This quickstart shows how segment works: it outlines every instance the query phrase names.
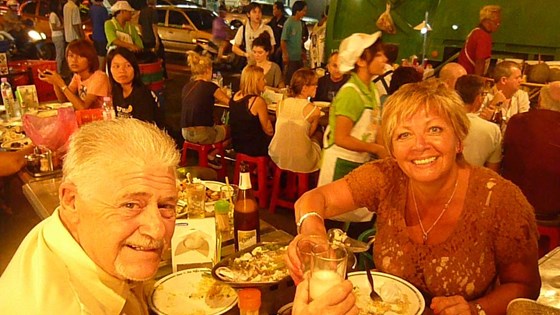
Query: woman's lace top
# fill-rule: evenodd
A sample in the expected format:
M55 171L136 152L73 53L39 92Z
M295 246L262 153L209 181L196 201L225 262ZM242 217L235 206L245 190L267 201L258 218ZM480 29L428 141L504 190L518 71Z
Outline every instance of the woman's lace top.
M518 187L488 169L477 167L472 167L462 212L452 234L442 243L431 245L418 244L409 238L405 221L406 200L409 180L393 159L385 159L366 164L349 174L346 178L356 204L377 212L377 233L374 251L374 261L378 269L405 279L429 296L441 296L460 295L469 300L479 297L492 288L497 278L497 273L501 266L522 260L536 252L537 244L536 222L533 209L521 192Z

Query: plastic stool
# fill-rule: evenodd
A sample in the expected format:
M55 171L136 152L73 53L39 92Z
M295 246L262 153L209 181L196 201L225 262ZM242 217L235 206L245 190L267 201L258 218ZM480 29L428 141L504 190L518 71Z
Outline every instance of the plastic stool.
M236 159L234 173L234 184L239 185L239 178L240 166L242 162L247 162L251 167L256 167L257 171L257 179L258 189L255 189L255 185L252 185L255 197L258 199L259 207L262 208L266 208L268 203L268 196L269 194L267 176L268 178L268 170L269 156L263 156L255 157L240 153L236 153Z
M276 207L281 206L287 208L294 209L294 201L304 193L309 190L309 177L310 173L299 173L281 169L275 163L274 166L275 170L274 172L273 185L269 210L270 213L275 213ZM286 173L288 177L286 190L282 191L281 187L281 178L283 173ZM280 197L281 191L283 196L294 200L285 199Z
M544 248L540 249L544 252L538 253L543 255L549 252L556 247L560 246L560 218L557 218L553 220L545 220L537 219L537 225L538 231L541 237L544 237L548 239L548 248Z
M223 157L225 152L224 147L224 142L220 142L212 144L198 144L184 141L181 158L181 165L185 165L187 160L187 150L193 150L198 152L198 165L204 167L208 167L208 153L214 149L217 149L219 154ZM227 165L224 158L220 159L222 168L216 170L218 174L219 178L224 179L227 173L226 171Z

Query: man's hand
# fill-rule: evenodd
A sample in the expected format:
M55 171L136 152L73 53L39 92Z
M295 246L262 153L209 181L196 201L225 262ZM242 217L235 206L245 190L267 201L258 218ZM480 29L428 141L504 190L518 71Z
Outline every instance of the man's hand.
M352 283L350 281L346 280L335 286L330 289L321 296L315 300L311 301L309 295L309 280L303 280L297 287L293 305L292 314L295 315L314 314L329 315L358 315L358 309L355 304L355 297L352 291L353 287Z
M437 297L433 298L430 307L435 315L471 315L472 307L462 296L456 295L455 296L443 297Z

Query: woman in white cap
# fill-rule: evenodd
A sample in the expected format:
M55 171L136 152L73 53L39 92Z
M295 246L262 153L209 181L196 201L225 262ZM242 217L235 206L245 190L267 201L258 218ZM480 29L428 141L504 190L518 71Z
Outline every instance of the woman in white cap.
M338 57L340 65L339 70L344 73L350 72L351 76L347 83L340 89L333 101L330 110L329 125L326 131L323 158L318 184L320 186L341 178L355 168L370 160L372 155L384 158L387 154L378 136L381 115L379 95L375 85L372 81L373 76L383 74L384 68L387 61L380 38L381 32L370 34L356 33L343 40L340 46ZM343 220L365 220L358 215L358 218L339 218ZM367 218L371 216L368 212L364 212Z
M110 8L113 13L113 18L105 22L105 31L108 43L108 47L117 46L123 47L132 51L133 52L139 52L144 49L142 40L135 27L130 21L135 10L130 5L127 1L119 0Z

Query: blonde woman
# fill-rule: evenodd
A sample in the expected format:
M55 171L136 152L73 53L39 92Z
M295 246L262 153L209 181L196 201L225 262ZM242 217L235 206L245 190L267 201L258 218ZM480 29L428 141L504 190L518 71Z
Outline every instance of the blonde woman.
M264 78L264 74L263 69L255 65L246 66L241 74L240 91L233 96L230 102L230 122L232 137L232 145L236 152L246 154L252 156L268 156L268 147L273 131L273 127L268 115L267 105L264 99L259 95L264 91L266 82Z
M181 121L182 135L186 141L201 144L210 144L220 142L229 138L229 128L225 125L214 125L213 114L214 105L216 101L227 105L229 101L228 97L215 83L211 82L212 74L212 62L208 57L202 56L192 51L188 51L188 63L192 73L190 81L183 87L182 94L182 102ZM209 161L211 166L218 166L215 162L215 151L209 154Z
M282 169L289 170L294 172L309 173L318 170L320 166L321 154L321 147L320 142L323 134L319 133L315 134L319 122L320 114L320 109L307 100L314 97L317 89L318 78L314 71L307 68L303 68L296 71L292 77L290 85L290 89L294 96L286 99L281 102L277 111L276 131L269 147L269 154L272 160Z

